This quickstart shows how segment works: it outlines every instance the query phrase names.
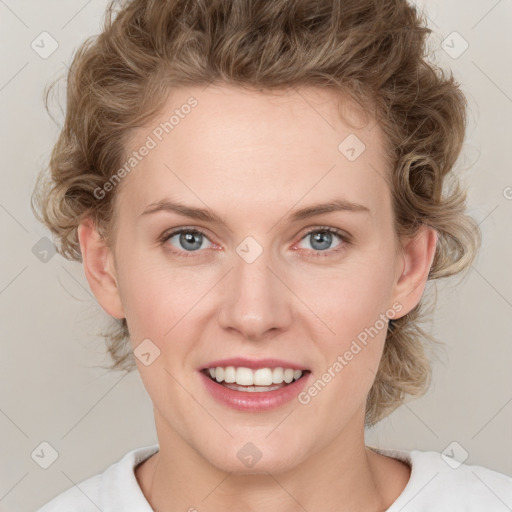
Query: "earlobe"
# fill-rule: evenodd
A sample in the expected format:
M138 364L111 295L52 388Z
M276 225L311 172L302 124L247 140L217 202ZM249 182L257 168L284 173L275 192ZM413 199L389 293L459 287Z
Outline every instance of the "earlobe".
M402 305L401 317L406 314L414 308L419 302L424 291L430 270L435 254L437 242L437 233L435 229L425 225L422 225L415 236L404 240L402 253L403 257L403 262L401 263L402 271L395 284L394 300Z
M115 318L121 319L125 316L120 298L113 256L111 251L97 231L91 219L86 219L80 223L77 231L81 249L84 271L90 287L93 293L101 306L107 313Z

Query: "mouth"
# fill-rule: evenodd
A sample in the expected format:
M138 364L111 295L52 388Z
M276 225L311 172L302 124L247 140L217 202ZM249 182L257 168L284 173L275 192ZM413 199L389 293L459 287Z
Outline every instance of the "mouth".
M205 389L215 401L236 411L258 413L273 410L293 401L308 384L312 377L312 371L293 368L276 367L257 368L253 369L242 366L213 367L213 366L198 371Z
M259 393L275 391L285 387L305 378L307 374L312 373L308 370L302 370L282 367L253 369L245 367L239 367L229 366L227 367L216 367L204 368L201 371L208 379L225 388L240 392Z

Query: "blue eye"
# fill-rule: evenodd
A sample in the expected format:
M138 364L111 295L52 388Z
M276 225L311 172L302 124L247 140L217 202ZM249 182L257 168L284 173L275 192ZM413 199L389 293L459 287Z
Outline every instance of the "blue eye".
M168 250L180 257L194 257L196 252L202 252L199 250L215 247L217 246L211 242L206 234L201 230L194 228L181 228L169 233L164 234L161 239L161 243L172 246ZM307 232L300 240L311 239L310 246L311 251L313 257L323 257L332 255L343 249L346 245L350 243L350 236L336 229L329 227L317 227ZM333 242L333 235L341 241L334 248L330 248ZM209 243L210 247L202 247L205 241ZM166 243L177 237L175 243Z
M195 229L180 229L169 234L165 235L163 241L166 242L177 236L178 249L185 249L185 252L195 252L201 249L202 244L204 240L209 240L203 232L199 230ZM175 247L175 245L171 244Z
M340 232L337 229L327 227L323 228L315 228L307 233L301 240L310 240L310 247L316 252L324 252L326 251L330 253L337 251L336 247L343 245L343 242L348 242L348 239ZM332 250L331 246L333 242L333 235L341 240ZM320 256L324 256L324 254L319 254Z

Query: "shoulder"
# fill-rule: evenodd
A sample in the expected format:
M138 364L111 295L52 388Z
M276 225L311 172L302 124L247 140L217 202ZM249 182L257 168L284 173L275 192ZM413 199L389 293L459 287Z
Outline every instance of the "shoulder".
M409 481L403 491L387 512L401 511L406 512L419 512L435 510L439 512L455 512L459 511L474 512L485 510L487 512L504 512L512 510L512 478L506 475L482 466L460 463L444 454L434 451L380 449L369 447L379 453L401 460L411 465L411 473Z
M137 448L127 453L119 460L100 473L96 474L64 491L42 506L35 512L96 512L100 509L104 512L116 510L137 510L141 512L152 512L139 486L135 476L134 470L137 465L158 451L158 445L152 445Z

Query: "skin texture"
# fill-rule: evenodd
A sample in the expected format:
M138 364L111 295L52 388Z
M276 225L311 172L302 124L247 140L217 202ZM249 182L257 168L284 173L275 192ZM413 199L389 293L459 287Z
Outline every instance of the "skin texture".
M310 384L321 376L361 333L395 305L397 318L411 310L421 298L435 251L436 232L424 226L415 237L399 241L394 233L390 192L383 177L387 171L381 130L374 121L365 122L356 108L346 99L339 104L345 117L358 126L350 126L337 113L336 96L311 87L279 94L243 91L230 85L176 88L155 120L133 133L127 148L130 152L142 146L154 129L192 96L199 102L118 185L116 211L118 221L115 247L108 249L87 219L78 228L85 273L95 296L105 311L116 318L126 317L134 349L148 337L161 353L148 367L137 360L138 370L153 404L160 451L136 468L136 477L154 510L181 511L194 507L201 511L241 510L285 512L299 510L386 510L403 490L411 474L408 465L372 451L364 445L364 404L376 374L387 332L384 327L306 406L294 400L274 410L260 413L239 412L215 401L206 390L197 371L216 359L240 356L252 358L276 357L291 361L311 370ZM140 217L148 205L165 198L212 211L225 220L225 226L164 211ZM366 206L370 212L337 211L289 223L284 218L293 210L339 198ZM355 134L367 147L355 161L349 161L337 146L350 134ZM201 229L207 236L195 235L199 250L176 235L164 242L159 239L168 231L182 227ZM235 250L250 235L264 251L250 264ZM236 453L249 441L263 454L251 469L242 464ZM318 242L308 230L334 227L351 236L350 244L333 234L330 242Z

